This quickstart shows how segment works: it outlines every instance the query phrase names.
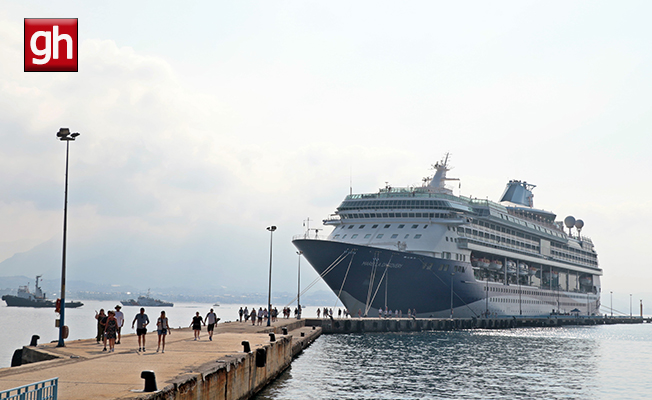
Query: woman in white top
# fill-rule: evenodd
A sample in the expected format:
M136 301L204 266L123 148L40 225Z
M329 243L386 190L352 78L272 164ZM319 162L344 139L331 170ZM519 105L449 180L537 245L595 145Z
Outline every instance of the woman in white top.
M165 347L165 338L167 334L171 334L171 329L169 328L168 319L166 315L165 311L161 311L161 315L157 320L158 344L157 352L160 350L162 350L161 352L164 353ZM161 342L162 344L162 349L161 348Z

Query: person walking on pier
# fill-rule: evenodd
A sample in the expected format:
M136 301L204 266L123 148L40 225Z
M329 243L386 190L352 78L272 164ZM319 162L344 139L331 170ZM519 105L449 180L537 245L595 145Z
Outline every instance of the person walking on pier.
M238 312L239 314L239 321L242 322L242 318L243 318L244 311L242 307L241 306Z
M97 344L104 340L104 328L106 320L106 316L104 312L104 309L100 309L100 312L95 314L95 318L97 321L97 337L96 335Z
M249 311L247 306L245 306L244 310L243 314L244 313L245 322L247 322L248 321L250 316Z
M108 340L109 344L109 352L114 352L115 346L116 337L118 325L117 319L115 317L115 311L109 310L107 320L105 326L105 340L109 339Z
M121 306L116 304L115 309L115 317L118 323L117 334L117 339L116 344L120 344L121 342L121 329L124 324L124 315L122 311L121 310Z
M322 309L318 308L316 314L317 312L317 318L320 318L320 314L321 310Z
M140 308L139 314L137 314L132 322L132 329L134 328L134 324L137 323L136 331L138 338L139 351L146 352L145 345L145 336L147 332L147 326L150 321L147 315L144 308ZM142 341L142 347L140 346Z
M258 313L257 315L257 319L258 325L262 325L263 317L264 314L263 313L262 307L259 307Z
M256 322L256 312L255 307L252 307L251 314L250 312L250 317L252 322L252 326L255 326Z
M209 313L206 316L205 320L208 325L207 324L207 329L209 336L209 341L212 341L213 331L215 326L219 320L219 319L212 308L211 308ZM239 313L240 311L240 321L242 318L243 311L241 306Z
M200 339L200 336L201 326L203 322L205 326L205 323L202 318L199 314L198 310L195 316L194 316L190 325L193 328L194 332L194 339L195 341Z
M166 315L165 311L161 311L160 317L157 320L157 324L158 342L157 353L161 349L163 354L165 350L165 339L167 334L171 334L171 329L169 326L168 319ZM162 343L162 349L160 348Z

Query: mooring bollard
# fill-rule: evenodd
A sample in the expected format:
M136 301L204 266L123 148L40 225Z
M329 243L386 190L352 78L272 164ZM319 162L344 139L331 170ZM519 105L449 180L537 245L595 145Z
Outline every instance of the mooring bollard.
M145 381L145 386L143 391L146 392L153 392L157 391L156 379L155 376L154 371L148 370L141 372L141 376Z
M288 334L288 330L287 327L282 327L282 333L283 335L287 335Z
M249 353L251 352L251 348L249 342L247 341L242 341L241 343L243 346L243 350L245 353Z
M273 333L269 333L270 341L271 342L275 342L275 334Z
M37 346L37 342L40 337L39 335L32 335L30 346L34 347Z
M300 335L301 337L305 337L305 332L301 332Z

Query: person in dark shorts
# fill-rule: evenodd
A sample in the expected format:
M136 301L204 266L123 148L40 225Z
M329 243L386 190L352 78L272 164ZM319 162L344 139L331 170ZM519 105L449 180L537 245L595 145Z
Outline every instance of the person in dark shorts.
M137 323L136 331L138 338L139 351L145 352L145 336L147 332L146 328L150 321L147 315L144 308L141 308L139 314L137 314L132 322L132 329L134 328L134 324ZM141 340L142 342L142 348L141 345Z
M194 341L199 340L200 337L201 325L203 322L205 326L205 323L202 318L199 314L198 310L195 316L194 316L190 325L193 328L194 332Z
M211 308L209 313L206 316L205 321L207 324L207 329L209 336L209 340L212 341L213 331L215 326L219 320L219 319L212 308Z

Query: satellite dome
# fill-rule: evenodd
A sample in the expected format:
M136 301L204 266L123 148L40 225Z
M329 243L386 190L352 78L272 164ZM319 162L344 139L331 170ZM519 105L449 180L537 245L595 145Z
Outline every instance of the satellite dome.
M576 221L574 217L572 216L568 216L564 219L564 223L566 227L570 229L571 228L575 225Z
M584 223L581 219L577 219L575 222L575 227L579 230L583 229Z

